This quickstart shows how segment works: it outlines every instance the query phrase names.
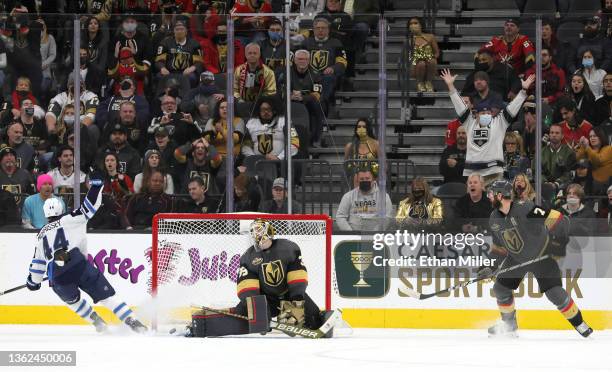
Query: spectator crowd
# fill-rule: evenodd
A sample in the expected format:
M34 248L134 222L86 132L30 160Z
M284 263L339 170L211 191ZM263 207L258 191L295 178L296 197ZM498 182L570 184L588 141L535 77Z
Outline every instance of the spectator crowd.
M321 137L328 128L327 117L334 116L337 90L354 91L355 72L366 61L367 37L374 34L382 2L371 0L327 0L291 1L291 11L310 15L286 20L265 16L241 15L284 11L283 0L197 0L119 1L7 0L0 3L0 224L38 228L45 223L41 205L49 198L61 198L63 207L70 209L74 184L86 188L92 175L105 177L104 207L90 223L89 228L122 229L150 228L153 215L162 212L225 212L226 193L233 195L234 211L288 212L286 178L268 177L255 172L258 160L281 164L289 157L308 159L310 150L326 146ZM612 192L612 42L607 14L612 14L611 1L598 14L583 20L584 30L574 41L557 37L558 20L542 23L542 102L535 101L535 47L531 39L520 32L522 19L506 19L502 32L480 48L462 87L454 87L456 75L446 69L442 74L457 114L448 124L447 145L438 164L444 183L435 186L422 177L411 179L410 192L394 207L388 194L377 188L379 144L369 118L359 118L344 151L350 189L339 203L335 217L339 230L384 229L392 224L437 229L457 215L456 229L473 232L487 229L481 220L490 210L485 187L500 177L512 182L517 200L534 199L534 174L541 171L544 203L571 216L607 218L609 229ZM406 25L411 51L410 69L419 95L433 92L441 50L434 34L426 32L424 20L413 16ZM284 108L287 63L291 63L290 101L306 115L287 126ZM228 123L227 74L233 74L234 119ZM536 109L539 104L543 113L543 138L535 138ZM75 129L80 137L79 180L75 180ZM535 141L543 141L541 170L534 167ZM456 201L449 204L443 195L454 185L462 185ZM234 45L228 45L226 14L232 17L235 31ZM73 30L72 18L62 14L81 14L81 30ZM381 226L378 205L383 199L387 213ZM227 176L235 178L233 190L225 189ZM300 213L304 206L293 200L290 209ZM80 33L81 45L73 45L74 32ZM234 157L230 168L227 151ZM286 27L291 38L286 43Z

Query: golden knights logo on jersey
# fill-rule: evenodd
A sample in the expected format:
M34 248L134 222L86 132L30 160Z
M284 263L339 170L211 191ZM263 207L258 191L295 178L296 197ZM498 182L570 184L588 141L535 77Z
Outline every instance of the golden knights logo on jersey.
M511 253L515 254L519 254L523 249L525 244L519 232L516 227L506 229L501 232L501 236L505 244L505 248Z
M310 65L315 71L320 72L321 72L327 68L329 63L329 51L327 50L317 50L312 52Z
M203 186L205 191L209 190L208 189L209 183L209 174L210 173L193 170L192 170L189 175L189 179L193 178L194 177L200 177L202 180L204 184Z
M270 261L272 262L263 263L261 266L263 272L264 282L268 285L272 287L276 287L283 283L285 276L283 266L281 260Z
M423 202L417 202L415 203L414 203L409 213L409 216L413 218L420 219L426 219L428 218L428 214L426 206Z
M8 192L15 195L14 197L16 204L20 204L21 202L21 185L17 184L9 184L5 185L1 185L2 189L3 189Z
M273 138L271 134L261 134L257 136L258 140L258 149L261 154L265 155L271 153L273 149Z
M489 134L490 130L487 128L475 128L473 131L473 137L472 141L476 146L481 147L485 145L488 142L489 138Z
M171 48L170 53L172 56L171 67L175 70L183 70L189 67L190 63L189 64L191 54L189 53L183 52L181 48Z

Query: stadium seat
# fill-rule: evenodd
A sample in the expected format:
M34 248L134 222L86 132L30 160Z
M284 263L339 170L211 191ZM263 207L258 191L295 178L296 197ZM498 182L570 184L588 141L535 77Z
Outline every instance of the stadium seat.
M535 41L536 32L535 21L536 20L531 19L527 18L527 19L521 22L520 33L529 37L530 40Z
M570 0L570 5L569 9L568 14L572 16L583 17L590 17L594 16L596 12L600 9L602 4L600 0Z
M555 1L528 0L524 10L523 16L532 17L530 16L541 15L545 17L553 18L556 11ZM523 29L523 25L521 25L521 29Z
M439 186L435 194L439 197L460 197L466 193L466 184L457 182L449 182Z
M224 92L226 91L226 84L227 74L225 73L218 73L220 74L215 74L215 84L218 88Z
M560 25L557 30L557 39L563 42L574 44L579 40L580 36L584 29L584 25L580 22L571 21L569 22L565 22Z

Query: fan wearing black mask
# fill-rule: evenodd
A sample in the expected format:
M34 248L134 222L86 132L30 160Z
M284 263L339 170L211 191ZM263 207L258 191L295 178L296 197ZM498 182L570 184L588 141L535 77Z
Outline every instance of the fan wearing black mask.
M427 227L438 226L443 222L443 209L441 200L433 196L430 191L427 183L422 177L418 177L412 182L411 189L411 194L399 203L396 219L397 224L404 227L409 226Z
M205 69L215 74L223 73L227 72L227 26L223 20L217 26L216 31L216 35L210 39L206 38L200 41L204 57L203 56L203 61ZM234 41L234 68L246 62L244 47L240 40L236 39Z

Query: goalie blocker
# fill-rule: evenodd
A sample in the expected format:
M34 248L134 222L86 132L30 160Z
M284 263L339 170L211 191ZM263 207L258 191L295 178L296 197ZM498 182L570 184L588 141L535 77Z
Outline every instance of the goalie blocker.
M306 268L303 263L300 249L296 243L286 239L274 239L275 232L273 227L269 222L262 219L257 219L251 224L250 233L252 244L242 256L238 273L237 294L240 300L236 307L229 309L230 313L248 317L248 321L227 315L215 314L199 311L192 315L191 335L199 337L233 335L249 333L262 333L269 331L269 319L277 317L278 323L290 326L304 327L313 330L319 329L324 323L326 315L306 293L308 278Z

